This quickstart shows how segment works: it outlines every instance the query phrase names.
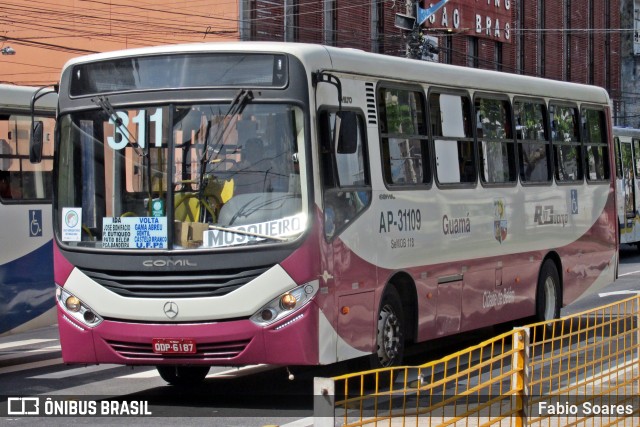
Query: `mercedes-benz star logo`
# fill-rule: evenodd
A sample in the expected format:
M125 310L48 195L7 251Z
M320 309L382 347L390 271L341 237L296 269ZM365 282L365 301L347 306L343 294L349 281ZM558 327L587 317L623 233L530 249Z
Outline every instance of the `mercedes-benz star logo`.
M174 302L173 301L169 301L164 304L164 312L167 317L171 319L175 318L178 314L179 308L178 310L178 305Z

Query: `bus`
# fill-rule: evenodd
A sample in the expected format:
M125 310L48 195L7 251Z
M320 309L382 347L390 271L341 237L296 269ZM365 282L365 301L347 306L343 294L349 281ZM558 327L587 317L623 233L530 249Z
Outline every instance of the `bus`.
M613 128L615 153L617 204L619 239L621 244L626 244L640 246L640 201L636 197L640 189L638 182L640 175L640 129L617 126Z
M0 84L0 219L0 244L2 248L0 255L0 335L24 331L32 328L56 324L56 303L52 295L55 289L53 278L53 233L51 224L52 178L55 117L57 97L45 91L41 99L36 102L33 120L43 128L43 161L39 164L31 164L29 156L32 115L30 104L39 88Z
M609 96L603 88L412 60L319 45L239 42L154 47L97 54L70 60L61 71L54 171L55 278L62 357L66 364L152 365L170 385L200 381L213 365L325 365L358 359L379 368L400 364L406 345L530 316L546 321L558 317L561 307L614 281L618 263Z

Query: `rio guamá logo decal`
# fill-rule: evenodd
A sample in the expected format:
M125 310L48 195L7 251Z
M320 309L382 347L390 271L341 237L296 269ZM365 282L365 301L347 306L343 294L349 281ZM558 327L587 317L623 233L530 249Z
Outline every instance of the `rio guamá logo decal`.
M494 236L496 240L500 243L506 240L507 236L507 229L506 208L504 199L500 198L494 200Z

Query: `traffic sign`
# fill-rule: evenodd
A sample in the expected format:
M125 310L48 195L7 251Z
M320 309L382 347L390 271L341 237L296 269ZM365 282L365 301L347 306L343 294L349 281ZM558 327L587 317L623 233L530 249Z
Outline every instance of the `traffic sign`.
M432 15L447 3L450 0L440 0L439 2L432 6L426 9L424 9L417 5L417 17L418 17L417 21L418 25L421 25Z

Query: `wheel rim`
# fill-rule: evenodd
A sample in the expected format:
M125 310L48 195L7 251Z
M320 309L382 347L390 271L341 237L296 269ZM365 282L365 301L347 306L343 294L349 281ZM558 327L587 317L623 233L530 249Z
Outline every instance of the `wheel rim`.
M556 288L555 283L552 277L547 277L545 281L544 287L545 307L544 316L544 320L551 320L555 319L557 298L556 295Z
M396 314L390 305L385 305L380 312L378 322L378 348L377 353L380 365L384 367L390 366L399 353L401 328L400 322Z

